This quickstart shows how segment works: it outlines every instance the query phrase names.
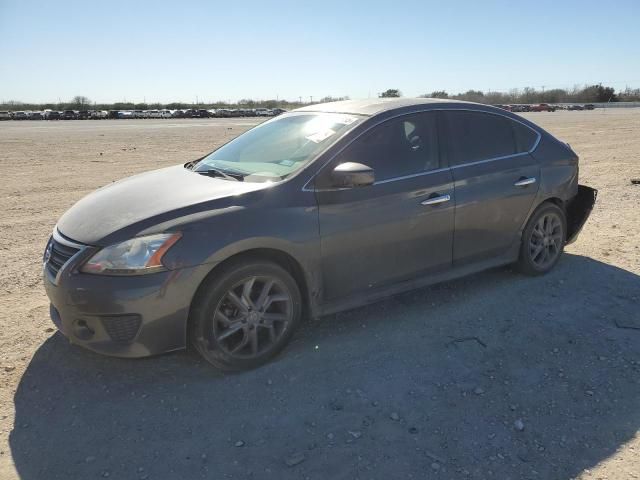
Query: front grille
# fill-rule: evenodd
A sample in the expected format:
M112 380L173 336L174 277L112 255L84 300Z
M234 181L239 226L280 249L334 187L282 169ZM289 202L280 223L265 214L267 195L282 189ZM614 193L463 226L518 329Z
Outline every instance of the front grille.
M102 322L105 329L113 341L119 343L131 343L139 331L142 319L139 315L118 315L120 316L106 317L102 317Z
M73 256L81 250L79 249L62 243L51 237L50 244L50 255L46 265L46 267L51 274L55 277L64 264Z

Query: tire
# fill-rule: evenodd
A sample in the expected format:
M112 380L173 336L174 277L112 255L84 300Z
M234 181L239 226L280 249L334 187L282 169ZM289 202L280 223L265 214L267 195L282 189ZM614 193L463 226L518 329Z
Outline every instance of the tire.
M195 300L190 319L189 331L191 343L204 359L219 369L229 371L251 369L264 364L280 352L288 343L301 322L302 310L302 299L299 286L289 272L277 264L266 260L248 259L234 262L211 274L203 283Z
M543 203L534 213L529 220L523 232L518 263L518 268L522 273L533 276L545 274L554 268L562 255L566 239L566 216L563 210L555 204L549 203Z

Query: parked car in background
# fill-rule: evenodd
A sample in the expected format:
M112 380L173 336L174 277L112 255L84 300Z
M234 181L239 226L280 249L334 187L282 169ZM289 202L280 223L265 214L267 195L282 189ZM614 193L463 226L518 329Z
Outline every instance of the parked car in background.
M29 115L28 112L24 111L14 111L12 117L15 120L25 120L29 119Z
M171 118L172 118L172 111L167 109L163 109L159 111L160 113L160 118L166 118L164 119Z
M595 105L593 104L585 104L584 107L585 110L593 110L595 109Z
M60 118L63 120L74 120L78 119L78 112L73 110L64 110L62 113Z
M544 112L542 111L549 112L555 112L556 108L548 104L544 103L540 103L540 104L533 105L531 106L529 111L534 112Z
M44 115L46 120L58 120L61 118L61 114L59 111L51 110L47 110L49 111L45 111Z
M274 116L280 115L287 112L287 110L282 108L273 108L272 111Z
M53 323L74 343L105 354L129 357L140 357L185 348L189 340L205 359L220 369L233 370L255 367L269 360L286 346L304 316L315 317L377 301L393 294L507 264L516 264L524 274L541 275L551 271L560 259L565 245L576 238L595 202L596 190L578 184L579 158L570 147L530 121L501 109L472 103L426 99L374 99L312 105L266 121L200 159L114 182L82 199L60 218L44 252L43 275Z
M271 112L269 109L263 108L257 108L255 111L255 115L259 117L264 117L271 116Z
M31 111L30 113L29 111L28 118L30 120L44 120L44 112L40 111Z
M138 118L135 112L130 110L124 110L122 111L118 111L117 114L117 118L122 119L131 119Z
M105 119L109 117L109 112L105 110L95 110L88 113L90 113L89 117L92 119L96 120Z
M580 111L584 110L584 107L582 105L572 104L574 105L569 105L568 108L569 111Z
M11 120L12 118L12 117L9 111L0 111L0 121L7 120Z

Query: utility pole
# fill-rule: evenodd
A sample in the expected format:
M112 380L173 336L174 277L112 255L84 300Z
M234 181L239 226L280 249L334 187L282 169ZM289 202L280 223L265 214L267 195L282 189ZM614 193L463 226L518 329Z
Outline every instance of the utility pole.
M310 95L310 103L313 103L313 97L314 96Z

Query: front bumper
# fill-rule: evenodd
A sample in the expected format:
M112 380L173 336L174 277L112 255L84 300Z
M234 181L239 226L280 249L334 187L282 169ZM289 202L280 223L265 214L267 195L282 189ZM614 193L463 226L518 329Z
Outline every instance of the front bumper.
M108 276L79 273L72 260L54 278L47 268L43 268L44 286L51 303L50 311L52 320L57 327L71 342L102 354L123 357L142 357L185 348L187 340L187 321L191 302L199 285L213 265L204 265L138 276Z

